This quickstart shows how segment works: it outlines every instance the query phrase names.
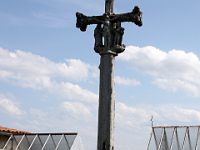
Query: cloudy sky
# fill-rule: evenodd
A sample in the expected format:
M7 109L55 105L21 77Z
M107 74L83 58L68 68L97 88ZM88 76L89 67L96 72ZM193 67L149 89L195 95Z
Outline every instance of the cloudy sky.
M95 26L89 26L87 32L80 32L75 26L75 12L79 11L87 15L99 15L103 14L104 8L104 0L0 0L0 125L33 132L79 132L86 150L93 150L96 148L99 72L98 68L100 56L94 52L93 47L94 43L93 32ZM150 118L154 115L154 125L200 125L200 119L200 46L199 42L200 36L200 32L199 28L200 24L200 2L197 0L188 1L176 0L165 0L161 1L157 0L146 1L138 0L115 0L115 13L131 11L135 5L139 5L143 13L143 27L138 27L131 23L122 24L125 28L124 43L127 47L124 53L119 55L116 59L115 67L116 97L116 122L115 133L116 149L122 149L131 150L133 147L138 150L145 150L150 134L151 123Z

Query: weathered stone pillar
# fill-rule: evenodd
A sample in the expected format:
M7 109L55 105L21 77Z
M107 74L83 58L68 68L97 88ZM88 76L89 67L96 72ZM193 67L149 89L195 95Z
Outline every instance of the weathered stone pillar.
M113 8L114 0L105 0L105 13L100 16L87 16L81 13L77 12L76 15L77 19L76 26L78 28L82 31L86 31L88 25L96 24L97 25L95 29L94 35L95 39L95 46L94 48L95 52L99 53L101 57L100 65L99 70L100 68L100 79L99 98L99 102L98 135L97 150L114 150L114 124L115 110L114 87L114 72L113 74L115 56L124 51L126 46L122 42L123 32L124 34L124 28L120 27L122 22L134 22L137 26L142 26L142 13L139 8L140 7L135 6L133 10L130 13L116 14L113 13Z
M98 131L98 150L114 150L114 129L115 107L114 88L114 63L115 59L113 54L107 53L102 55L101 54L100 67L99 65L100 73L100 78L99 97L99 104Z

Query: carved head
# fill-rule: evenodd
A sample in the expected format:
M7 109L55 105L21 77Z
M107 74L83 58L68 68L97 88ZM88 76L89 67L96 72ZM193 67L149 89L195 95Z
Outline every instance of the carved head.
M86 32L87 26L87 22L86 24L87 17L81 13L77 12L76 15L77 18L76 25L77 28L81 28L79 29L84 32L85 30Z
M137 6L135 6L132 12L134 19L134 23L139 26L142 26L142 12L141 12L139 7Z

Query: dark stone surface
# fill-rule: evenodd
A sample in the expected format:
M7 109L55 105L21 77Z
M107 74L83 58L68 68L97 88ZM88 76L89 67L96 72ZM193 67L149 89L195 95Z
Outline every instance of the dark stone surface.
M99 53L100 55L105 53L109 53L110 52L116 55L119 53L123 52L125 50L125 46L122 42L124 32L124 28L121 27L121 23L126 22L132 22L139 26L142 26L142 12L141 12L139 7L137 6L136 5L132 11L128 13L118 14L114 14L113 11L113 0L112 1L106 0L106 5L105 10L106 10L105 14L104 14L100 16L87 16L81 13L77 12L76 15L77 19L76 26L78 28L82 31L86 31L88 25L97 24L97 25L94 31L94 35L95 41L94 48L95 52Z

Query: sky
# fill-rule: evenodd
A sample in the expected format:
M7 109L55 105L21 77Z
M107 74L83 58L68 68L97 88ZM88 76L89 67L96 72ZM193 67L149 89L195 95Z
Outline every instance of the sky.
M4 126L32 132L79 132L84 146L86 150L92 150L96 149L99 75L98 65L99 65L100 56L93 51L94 43L93 33L95 25L88 26L87 32L82 32L75 27L76 21L75 13L79 11L89 16L94 15L100 15L104 13L104 0L34 0L0 0L0 36L0 125ZM197 0L188 1L184 0L150 0L146 1L142 0L115 0L114 7L115 13L119 13L130 12L136 4L140 7L143 13L143 26L139 27L131 23L122 23L125 30L123 42L126 46L126 51L115 58L115 94L116 104L115 127L115 149L119 150L122 149L131 150L133 147L138 150L145 150L150 136L151 124L150 120L153 115L154 125L200 125L200 50L200 31L198 27L200 26L200 2Z

